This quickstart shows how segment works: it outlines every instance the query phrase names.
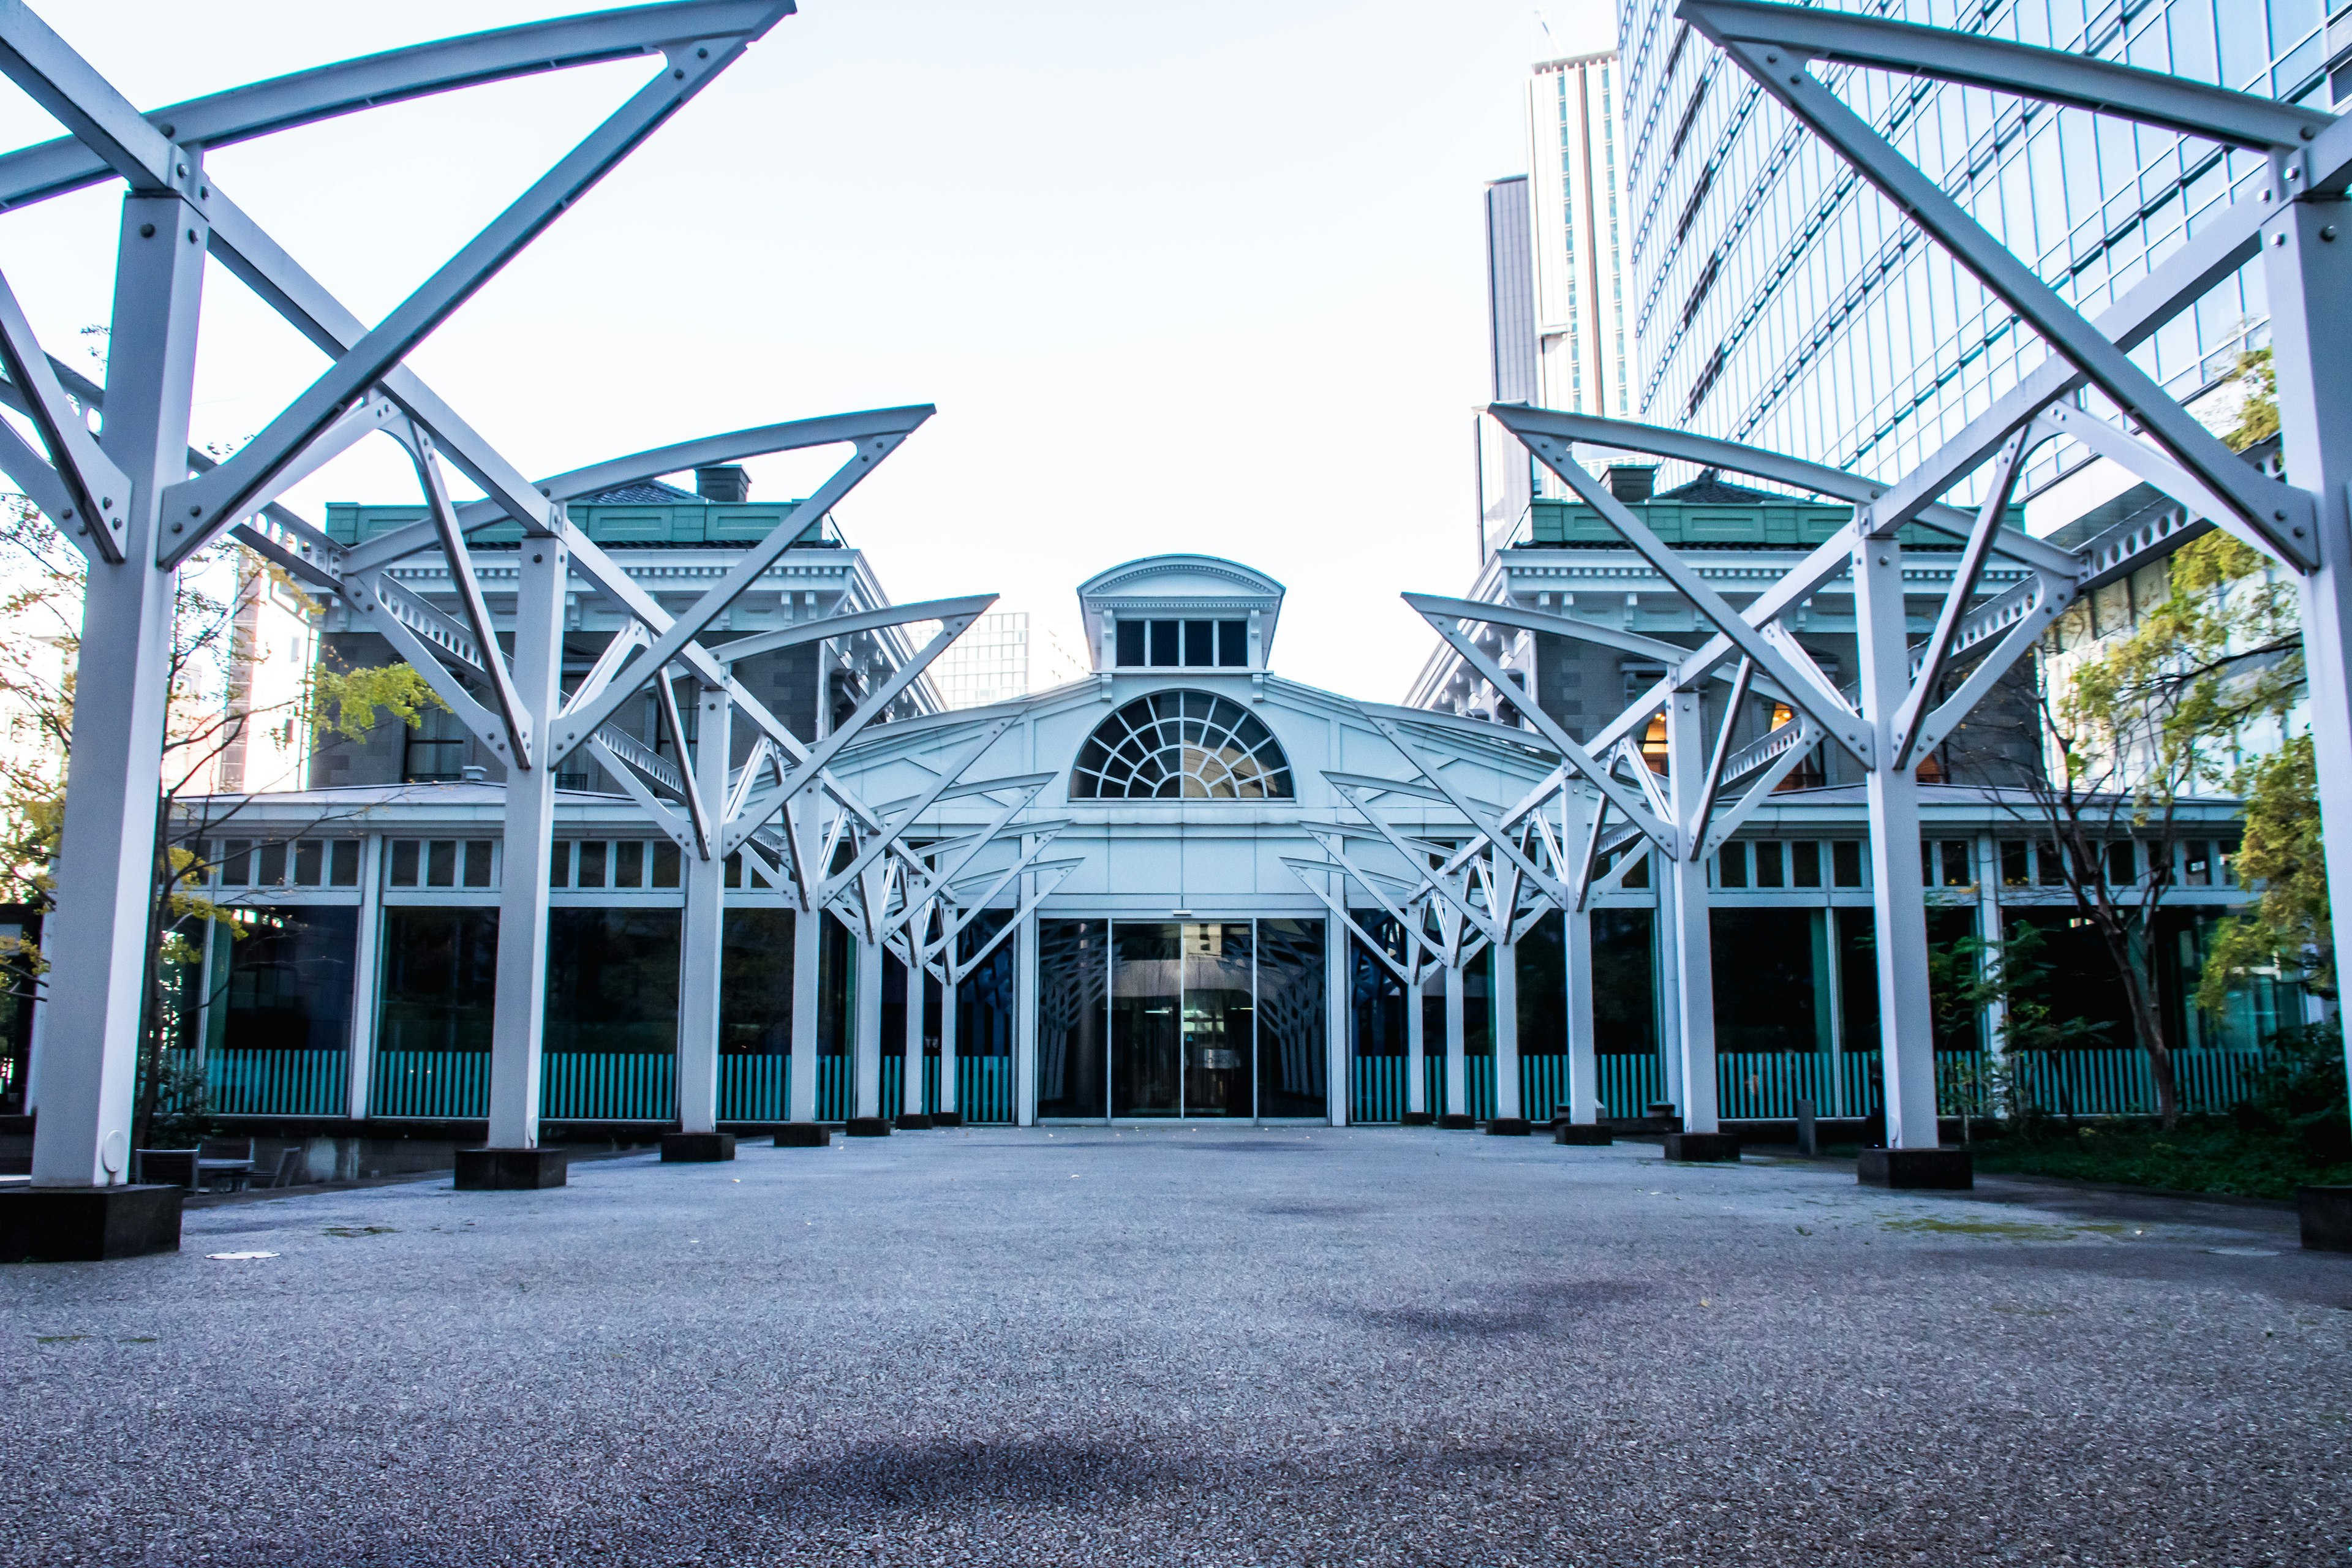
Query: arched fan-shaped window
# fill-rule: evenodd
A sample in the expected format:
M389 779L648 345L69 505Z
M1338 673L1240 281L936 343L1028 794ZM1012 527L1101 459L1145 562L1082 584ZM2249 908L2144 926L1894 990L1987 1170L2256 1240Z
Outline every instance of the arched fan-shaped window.
M1198 690L1171 690L1151 694L1124 705L1095 731L1081 751L1071 780L1073 799L1292 799L1295 793L1287 759L1265 724L1241 706L1223 698Z

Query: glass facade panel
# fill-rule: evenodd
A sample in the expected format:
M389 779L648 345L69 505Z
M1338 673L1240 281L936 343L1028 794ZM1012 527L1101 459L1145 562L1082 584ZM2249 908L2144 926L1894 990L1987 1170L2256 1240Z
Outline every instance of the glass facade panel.
M1814 956L1811 921L1781 908L1714 909L1709 916L1717 1051L1728 1052L1812 1050L1817 1044L1813 991Z
M1181 1019L1183 1058L1183 1098L1179 1111L1188 1117L1225 1116L1250 1117L1255 1113L1252 1067L1256 1039L1252 927L1248 922L1184 924L1182 928Z
M215 943L208 1026L208 1046L231 1050L345 1050L349 1045L358 910L351 906L284 906L242 910L236 922L246 935Z
M723 923L719 1016L720 1050L731 1054L789 1055L792 1036L795 913L789 910L754 907L726 910Z
M496 909L394 907L384 910L379 1048L389 1051L488 1051L490 1047L499 918Z
M1108 1114L1108 921L1097 920L1039 920L1036 1115L1042 1118L1099 1119Z
M1622 1054L1654 1053L1659 1049L1654 964L1654 911L1646 909L1624 910L1601 909L1592 911L1592 957L1596 1050Z
M1181 924L1119 921L1113 925L1111 938L1111 1115L1118 1117L1177 1116L1181 1105L1181 1011L1183 1004Z
M1256 922L1256 1012L1259 1077L1255 1114L1261 1118L1323 1118L1328 1115L1325 942L1327 923L1319 920L1271 920Z
M675 1050L678 1012L681 910L669 909L557 908L549 911L545 1051L657 1054Z

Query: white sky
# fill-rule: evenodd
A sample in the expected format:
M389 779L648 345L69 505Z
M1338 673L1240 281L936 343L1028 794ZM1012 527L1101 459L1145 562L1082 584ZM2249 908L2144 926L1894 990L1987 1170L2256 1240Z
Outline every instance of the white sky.
M1374 700L1397 700L1432 644L1399 591L1460 592L1476 564L1470 408L1485 395L1482 182L1526 171L1523 81L1546 46L1525 0L1202 0L1182 8L1072 0L811 0L628 160L423 346L411 363L527 472L540 474L712 431L873 405L931 401L940 411L838 511L898 600L992 589L1076 640L1075 584L1112 563L1178 548L1225 554L1273 574L1291 590L1274 663L1283 674ZM364 320L382 316L647 74L635 63L571 71L368 112L217 153L215 178ZM561 0L412 0L394 7L283 0L36 0L37 10L144 108L378 49L562 13ZM0 217L0 264L54 353L79 358L78 330L107 319L119 185ZM208 277L195 439L241 441L320 371L323 362L216 266ZM327 500L414 500L415 481L395 447L368 443L287 498L316 520ZM1546 8L1561 53L1612 46L1605 0L1553 0ZM47 139L55 122L0 84L0 146ZM831 461L755 460L754 495L800 494Z

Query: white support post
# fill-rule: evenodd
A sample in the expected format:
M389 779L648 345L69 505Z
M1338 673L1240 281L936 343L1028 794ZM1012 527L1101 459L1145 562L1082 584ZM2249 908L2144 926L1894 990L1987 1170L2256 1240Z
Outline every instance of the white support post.
M1570 1120L1580 1125L1597 1124L1601 1113L1598 1082L1595 1030L1595 992L1592 970L1591 910L1588 903L1565 910L1565 971L1567 1026L1571 1100Z
M1337 1128L1350 1124L1352 1085L1349 1026L1352 1010L1349 998L1350 934L1339 921L1324 921L1326 965L1327 1110L1328 1122ZM1344 879L1336 875L1331 879L1334 892L1344 898Z
M809 1123L817 1121L819 975L824 914L820 909L795 911L793 985L793 1004L788 1118L795 1123Z
M920 957L923 922L919 919L908 925L909 959L906 966L906 992L901 1104L900 1110L907 1115L918 1115L923 1112L922 1076L924 1061L924 1034L928 1006L926 974Z
M886 951L879 943L859 940L855 947L856 965L855 1018L853 1037L854 1064L853 1115L863 1118L880 1116L881 1022L882 996Z
M1461 963L1449 963L1444 969L1445 1062L1445 1114L1466 1114L1465 977Z
M1021 920L1015 937L1016 1002L1013 1069L1015 1121L1018 1126L1033 1126L1036 1119L1037 1015L1039 1001L1039 944L1036 915L1033 912ZM1034 878L1024 876L1024 902L1034 891Z
M1522 1118L1517 1011L1517 942L1504 942L1494 944L1492 996L1494 1011L1493 1039L1496 1082L1496 1114L1497 1118ZM1510 912L1505 910L1498 918L1507 926Z
M716 1131L719 1073L719 1037L722 985L725 859L713 845L708 858L689 855L687 866L677 1075L680 1131L686 1134ZM730 703L722 689L702 685L692 699L699 708L691 761L681 755L680 764L693 768L691 785L714 817L727 795L731 749ZM656 681L668 679L667 673L656 673Z
M488 1147L526 1151L537 1146L541 1105L554 778L544 741L561 704L562 643L569 563L565 545L554 539L530 538L519 548L513 658L514 684L532 728L532 748L543 764L525 770L510 763L507 769Z
M1978 931L1980 943L1979 963L1995 971L2003 961L2004 922L2001 901L2001 869L1998 840L1990 831L1979 837ZM2002 996L1995 994L1986 1001L1980 1021L1987 1060L1997 1069L2005 1053L2006 1004Z
M1671 950L1675 966L1681 1094L1679 1104L1685 1131L1699 1133L1719 1132L1706 861L1692 830L1699 817L1712 738L1706 731L1702 694L1696 689L1674 691L1666 705L1669 763L1668 787L1681 843L1664 869L1675 889Z
M1414 960L1415 980L1405 988L1407 1056L1406 1113L1416 1117L1427 1114L1425 1028L1427 974L1419 969Z
M940 1025L940 1079L936 1105L940 1113L961 1114L958 1076L958 1037L960 1024L958 999L960 985L952 979L954 952L959 942L950 938L943 965L941 1007Z
M130 197L121 210L102 450L132 481L131 496L107 498L128 509L120 563L93 559L87 577L55 911L43 936L51 962L32 1180L39 1187L110 1186L129 1178L137 1046L142 1023L173 605L173 574L156 568L163 489L184 478L206 227L201 214L177 196Z
M347 1115L355 1121L369 1115L380 1008L379 995L383 931L381 855L383 839L380 834L371 834L358 840L361 901L357 916L347 1080Z
M1657 1021L1663 1098L1677 1106L1684 1104L1678 970L1675 955L1675 913L1677 904L1675 878L1664 870L1666 858L1661 853L1652 853L1653 883L1655 888L1653 925L1654 1016ZM1643 846L1635 853L1651 853Z
M2301 575L2301 620L2330 903L2336 911L2352 911L2352 585L2345 576L2352 568L2352 314L2343 304L2352 294L2352 246L2342 237L2343 203L2300 198L2265 226L2271 243L2264 251L2283 455L2287 480L2315 497L2318 565ZM2352 1030L2346 1030L2347 1075L2352 1075Z
M1889 768L1894 725L1910 685L1901 551L1893 539L1864 539L1855 553L1853 574L1862 706L1874 731L1875 763L1865 774L1875 921L1874 939L1878 986L1887 1148L1933 1149L1938 1146L1917 781L1912 770Z

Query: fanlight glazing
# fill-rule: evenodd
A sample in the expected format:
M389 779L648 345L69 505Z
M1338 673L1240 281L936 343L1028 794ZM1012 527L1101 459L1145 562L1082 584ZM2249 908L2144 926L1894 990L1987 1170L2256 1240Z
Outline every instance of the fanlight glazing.
M1171 690L1150 694L1124 705L1097 729L1083 747L1072 776L1071 795L1077 799L1292 799L1296 794L1286 756L1265 724L1236 702L1200 690Z

